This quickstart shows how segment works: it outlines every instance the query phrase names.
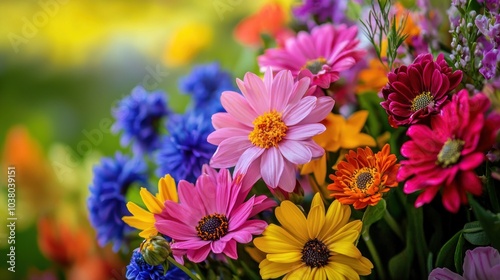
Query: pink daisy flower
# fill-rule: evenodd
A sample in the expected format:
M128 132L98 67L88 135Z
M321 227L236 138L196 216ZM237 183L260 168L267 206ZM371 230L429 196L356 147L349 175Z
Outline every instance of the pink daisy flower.
M404 187L404 192L408 194L418 191L422 191L416 201L414 206L419 207L431 201L440 189L442 192L442 201L445 208L449 211L455 213L459 210L459 205L467 203L466 193L477 195L482 194L482 183L474 171L485 159L485 152L491 148L494 143L496 133L500 127L500 116L496 114L484 115L490 106L488 98L483 94L478 94L469 99L467 90L461 90L458 94L454 95L452 101L443 108L440 114L431 118L430 126L419 124L411 126L406 134L412 139L402 145L401 154L409 159L402 161L398 174L398 181L407 180Z
M458 70L453 72L451 66L450 68L441 53L434 62L432 54L421 54L416 58L412 64L399 67L392 72L388 74L388 83L382 90L382 94L385 101L381 102L381 105L386 111L389 116L389 123L394 127L419 123L427 123L432 115L438 114L443 106L449 102L449 93L456 88L462 79L462 72Z
M324 96L320 97L308 96L310 92L315 90L314 86L309 88L310 78L304 78L295 83L290 71L281 71L274 77L269 69L265 74L264 81L252 73L247 73L242 81L237 78L237 84L243 95L230 91L222 92L221 102L227 113L217 113L212 116L212 124L216 130L208 136L208 142L219 146L211 159L210 166L217 168L227 168L235 166L235 171L246 175L244 179L248 181L248 185L253 185L261 176L268 187L275 188L279 187L287 192L292 192L295 186L297 165L306 163L323 155L324 150L312 140L313 136L322 133L325 129L324 125L320 123L334 107L334 100L330 97Z
M290 70L294 77L310 77L312 81L312 85L317 85L323 88L329 88L330 84L339 79L339 72L346 70L350 68L363 57L366 51L355 49L359 42L356 38L357 34L357 27L353 26L348 28L345 25L335 26L329 23L314 27L310 33L301 30L296 37L289 38L285 43L284 48L279 48L267 49L264 54L258 57L258 61L261 71L265 71L267 67L271 67L274 71L285 70Z
M257 214L276 205L276 202L268 198L264 195L254 196L245 201L249 189L242 186L241 175L237 175L233 182L228 169L222 169L219 173L207 166L203 166L203 173L199 176L195 185L183 180L179 182L178 188L179 202L165 201L165 208L162 213L155 215L156 222L155 226L159 232L172 238L171 248L175 259L180 263L184 263L183 257L185 254L190 261L197 263L205 260L210 252L217 254L222 254L237 260L237 243L249 243L255 235L261 234L267 225L266 221L251 218Z

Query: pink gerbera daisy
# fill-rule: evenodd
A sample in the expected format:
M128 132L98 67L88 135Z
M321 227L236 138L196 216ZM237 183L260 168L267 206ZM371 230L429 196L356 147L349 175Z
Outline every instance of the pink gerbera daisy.
M441 53L434 62L432 54L421 54L408 66L404 65L400 67L388 74L388 83L382 90L382 94L385 101L381 102L381 105L386 111L389 116L389 123L394 127L410 125L417 123L427 123L432 115L438 114L443 106L449 102L449 93L456 88L462 79L462 72L458 70L453 72L451 66L450 68Z
M323 88L328 88L330 84L339 79L339 72L349 69L357 62L361 59L365 52L356 48L359 42L356 38L357 34L357 27L353 26L348 28L345 25L335 26L329 23L314 27L310 33L301 30L296 37L289 38L285 43L284 48L279 48L267 49L264 54L258 57L258 62L263 72L269 66L275 71L284 70L290 70L294 77L302 77L306 76L312 78L312 85L317 85Z
M469 99L467 90L461 90L442 110L440 114L431 118L430 126L418 124L410 127L407 134L411 139L402 145L401 154L409 159L402 161L398 174L398 181L407 180L404 187L404 193L411 193L422 190L414 205L418 207L431 201L439 190L442 190L442 198L443 204L448 211L456 213L459 209L460 203L467 203L466 193L477 195L482 194L482 183L474 171L485 159L485 152L492 147L496 133L500 127L500 116L495 114L484 116L490 105L488 98L483 94L478 94Z
M184 263L183 257L185 254L190 261L197 263L205 260L210 252L217 254L224 254L230 258L237 259L236 243L247 243L252 240L252 236L261 234L267 225L266 221L251 218L257 214L276 205L274 201L263 195L253 196L245 202L249 188L242 187L241 175L237 175L233 182L228 169L222 169L219 173L207 166L203 166L203 173L199 176L195 185L183 180L178 184L179 203L166 200L163 212L155 215L156 222L155 226L159 232L172 238L171 248L175 259L180 263Z
M313 136L322 133L325 129L324 125L320 123L333 108L334 100L330 97L305 96L307 91L314 91L315 87L309 88L310 78L304 78L295 83L290 71L281 71L274 77L268 69L263 80L252 73L247 73L242 81L237 78L237 83L243 95L230 91L222 92L221 102L227 113L217 113L212 116L212 123L216 130L208 136L208 142L219 146L211 160L211 166L217 168L228 168L236 165L235 172L243 173L250 186L262 177L265 183L272 188L279 187L287 192L292 192L295 186L297 165L308 163L311 159L323 156L324 150L312 140Z

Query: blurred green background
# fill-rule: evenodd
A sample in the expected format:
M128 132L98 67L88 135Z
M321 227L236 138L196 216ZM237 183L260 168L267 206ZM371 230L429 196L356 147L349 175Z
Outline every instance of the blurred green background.
M236 78L248 71L257 71L255 58L259 51L259 46L244 46L234 38L235 27L243 20L269 3L278 3L288 12L293 1L254 1L232 0L188 1L184 0L144 1L53 0L25 1L6 0L0 2L0 148L1 152L0 199L0 279L122 279L127 257L116 257L106 249L96 246L94 230L89 227L85 206L92 166L103 155L113 155L119 148L119 136L109 133L109 127L112 121L111 108L135 86L141 84L150 90L160 89L168 93L170 107L177 112L183 111L190 98L178 92L178 77L188 74L193 65L218 61L224 69L231 71ZM7 168L11 165L16 166L16 273L7 271L8 236L7 219ZM89 277L89 271L96 273Z

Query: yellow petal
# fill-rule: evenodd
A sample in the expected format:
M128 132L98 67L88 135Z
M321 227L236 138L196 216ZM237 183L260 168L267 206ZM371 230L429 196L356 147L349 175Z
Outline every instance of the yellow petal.
M344 277L339 273L332 268L330 263L329 265L325 266L324 269L326 273L328 279L331 280L345 280L345 277Z
M338 200L334 200L331 204L326 214L325 221L325 225L322 229L318 237L323 240L327 238L335 233L347 223L350 217L350 210L349 206L341 204Z
M305 276L310 274L310 267L304 265L304 266L298 268L292 271L283 278L283 280L292 280L301 279L305 279Z
M325 223L325 211L323 202L319 193L316 193L313 199L309 213L307 219L307 227L309 239L317 238L319 234Z
M146 222L155 222L154 215L151 213L138 206L138 205L132 202L128 202L126 205L127 208L132 215L136 218Z
M264 279L275 278L277 278L285 274L286 274L302 265L302 264L298 263L293 265L287 264L278 263L270 262L269 260L265 259L259 264L259 265L261 277Z
M367 275L371 274L371 271L373 267L373 265L368 259L364 257L358 258L354 258L348 257L344 255L335 255L331 257L331 263L340 263L345 265L353 269L357 274L362 275Z
M157 199L163 203L168 200L175 201L173 202L178 202L178 195L175 182L173 178L172 178L170 174L166 174L164 178L161 178L158 183L158 190Z
M359 250L353 243L349 242L338 242L334 244L336 245L330 247L330 248L332 252L344 255L354 258L359 258L362 256Z
M294 250L301 251L305 243L297 240L294 236L289 233L284 229L274 224L270 224L263 233L264 237L259 237L254 239L254 245L260 250L269 253L275 253L286 252Z
M314 173L315 178L319 185L323 185L325 183L326 175L326 166L327 162L326 158L327 154L326 151L321 158L314 161L318 162L315 164Z
M368 115L368 111L366 110L360 110L352 114L346 122L347 126L352 130L358 132L362 129L367 119Z
M302 255L303 254L299 251L293 251L289 252L272 254L267 254L266 259L267 259L272 262L283 263L289 263L301 261Z
M146 206L150 212L154 214L158 214L161 213L164 207L163 203L161 202L154 196L145 188L141 187L140 194L141 197Z
M276 208L275 213L276 217L283 227L285 229L296 238L296 239L304 244L308 239L307 226L307 222L305 217L303 213L296 205L289 201L283 201L280 206Z
M139 236L145 239L149 238L153 236L156 236L158 233L157 229L154 227L154 223L153 226L150 227L145 229L139 233Z

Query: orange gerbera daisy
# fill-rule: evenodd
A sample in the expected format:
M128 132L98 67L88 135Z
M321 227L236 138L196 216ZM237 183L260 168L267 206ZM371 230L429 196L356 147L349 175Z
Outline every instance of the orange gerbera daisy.
M390 153L390 145L386 144L381 151L374 155L372 151L369 147L357 149L357 153L352 150L346 155L346 159L337 165L337 171L330 176L334 183L328 185L328 189L334 192L330 194L343 204L353 204L355 209L362 209L369 205L374 206L381 200L382 194L388 192L391 187L395 187L399 184L396 179L397 172L400 164L396 164L397 159L395 155Z

